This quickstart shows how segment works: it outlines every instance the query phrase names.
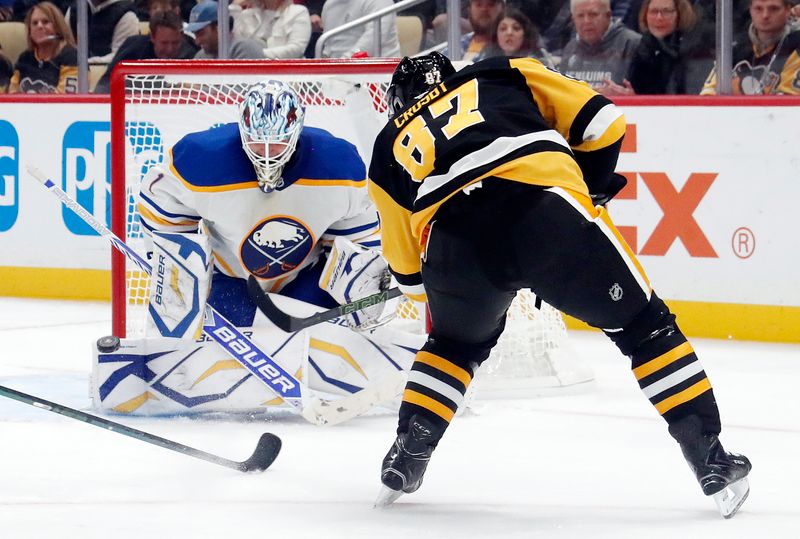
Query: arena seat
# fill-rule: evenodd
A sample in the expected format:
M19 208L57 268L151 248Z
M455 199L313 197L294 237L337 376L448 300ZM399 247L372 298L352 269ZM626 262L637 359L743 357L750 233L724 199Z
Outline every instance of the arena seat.
M13 64L15 64L20 55L28 48L26 28L24 22L15 22L10 21L6 22L0 22L0 48Z
M416 16L397 16L396 21L397 33L401 54L403 56L412 56L416 54L420 51L423 34L423 27L421 19Z

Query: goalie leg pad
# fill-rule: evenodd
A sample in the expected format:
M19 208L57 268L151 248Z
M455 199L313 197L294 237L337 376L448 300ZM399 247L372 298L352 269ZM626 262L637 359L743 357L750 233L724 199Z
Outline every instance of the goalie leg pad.
M120 339L118 347L104 346L102 351L95 347L91 379L93 405L96 409L126 414L147 415L243 412L256 414L283 404L273 393L236 361L229 359L216 342L205 339L201 340L153 337L142 339ZM259 313L255 318L253 328L239 328L284 369L303 381L313 392L327 398L347 395L372 385L380 386L411 366L415 350L421 346L424 336L391 331L383 327L367 333L354 332L342 322L322 324L301 332L288 334L278 329ZM308 304L285 298L289 302L311 309ZM383 401L382 396L375 404Z
M150 281L150 295L146 334L177 338L185 337L194 339L199 338L202 329L203 315L209 290L212 258L208 235L200 234L173 233L154 231L152 235L153 259L153 271Z
M309 343L303 382L315 392L321 393L325 396L348 395L381 381L400 371L408 371L413 361L415 353L425 342L425 336L396 330L388 326L383 326L367 331L353 331L342 317L304 329L301 334L308 334ZM297 316L307 316L319 309L314 306L288 297L273 295L281 308ZM277 331L283 335L287 335L278 329L258 310L252 327L256 333Z
M91 379L93 408L116 413L149 416L156 415L191 414L205 412L257 412L283 404L262 382L250 374L244 366L229 358L215 341L153 337L141 339L121 339L119 348L112 352L102 352L95 346ZM240 328L286 370L295 373L299 371L301 359L308 354L308 339L304 333L289 335L277 331L256 333L248 328Z

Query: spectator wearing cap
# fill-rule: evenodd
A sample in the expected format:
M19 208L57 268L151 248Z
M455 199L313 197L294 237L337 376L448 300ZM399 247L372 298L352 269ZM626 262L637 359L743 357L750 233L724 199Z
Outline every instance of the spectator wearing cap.
M374 23L369 23L343 32L332 37L325 42L325 48L322 52L323 57L348 58L357 53L364 53L368 56L396 57L400 56L400 51L396 28L396 17L393 13L381 18L381 51L376 51L374 45ZM392 0L326 0L322 9L322 27L326 33L347 23L393 5Z
M207 0L196 5L191 11L189 21L185 28L186 32L194 33L196 42L201 49L195 55L195 59L215 59L219 56L218 22L217 14L218 6L217 1ZM262 44L256 40L239 38L232 35L228 56L232 59L264 59ZM232 18L229 22L231 29L233 25Z
M261 42L264 49L264 56L269 59L302 58L311 37L311 23L308 9L304 6L295 4L290 0L252 0L235 20L234 25L234 35L241 38L250 38Z
M88 41L89 63L100 64L108 63L125 40L129 37L139 34L139 21L135 11L135 5L133 0L88 0ZM77 32L77 13L73 6L68 9L66 17L75 36Z
M122 45L95 87L94 93L108 93L110 89L110 76L115 65L121 61L152 59L193 59L198 49L195 44L186 40L186 36L183 32L183 22L179 15L178 10L173 11L157 11L150 16L149 27L149 35L139 35L128 38Z

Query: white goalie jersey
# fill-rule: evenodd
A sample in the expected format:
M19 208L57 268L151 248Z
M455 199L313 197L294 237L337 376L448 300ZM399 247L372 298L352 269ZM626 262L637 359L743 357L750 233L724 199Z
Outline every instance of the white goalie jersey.
M142 183L139 202L142 224L152 235L154 278L151 282L149 324L148 339L123 340L118 351L95 351L92 398L97 409L142 415L207 412L252 412L282 405L282 401L238 362L230 360L218 345L199 334L210 266L214 267L212 286L226 277L242 280L252 275L266 292L279 292L292 283L319 288L316 279L308 282L305 277L323 266L311 267L335 241L347 240L369 247L379 247L379 221L367 194L364 166L354 146L319 129L304 128L294 155L283 171L283 184L267 195L258 186L252 164L242 148L236 123L185 136L171 151L169 166L151 170ZM303 395L348 396L407 369L424 338L381 329L368 333L353 332L342 318L292 335L282 332L257 312L251 326L241 330L305 388ZM297 301L295 307L300 315L314 314L313 306ZM238 303L244 298L232 296L227 301Z
M353 145L320 129L307 127L302 131L295 154L284 169L282 186L268 195L259 190L252 164L242 149L237 123L232 123L186 136L173 147L169 166L163 169L153 168L142 183L139 206L143 226L147 229L177 232L195 232L202 222L210 237L216 270L230 277L245 278L252 274L266 291L277 292L294 279L298 272L316 261L338 235L368 247L379 247L379 224L376 212L367 195L365 167Z

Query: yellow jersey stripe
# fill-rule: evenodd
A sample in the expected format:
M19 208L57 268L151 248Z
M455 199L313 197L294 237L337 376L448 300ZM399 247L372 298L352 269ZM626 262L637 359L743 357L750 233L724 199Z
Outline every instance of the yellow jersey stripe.
M223 272L227 274L227 276L233 277L237 277L236 273L226 262L222 257L218 256L215 251L214 258L215 264L221 268L222 268Z
M220 192L254 188L258 188L258 181L254 179L255 180L226 185L212 186L197 186L184 179L174 166L174 161L172 157L172 149L170 149L170 163L169 167L172 174L188 189L195 192Z
M420 351L415 358L415 362L419 362L428 365L457 379L466 387L471 383L471 376L467 371L447 360L441 357L428 352Z
M150 209L139 203L138 207L140 215L144 217L146 220L163 225L172 226L197 226L200 218L198 216L198 220L185 220L176 222L170 221L153 213Z
M634 369L633 372L638 381L661 369L677 360L686 356L694 352L691 344L687 341L667 352L649 361Z
M658 412L662 415L677 406L693 399L707 391L712 389L710 382L708 378L704 378L704 379L684 390L674 395L663 400L655 405Z
M327 179L312 179L302 178L297 180L293 183L294 185L317 186L334 186L357 187L363 187L366 183L366 179L358 180L351 180L339 179L335 180Z
M446 406L427 396L412 390L406 389L403 396L403 401L408 403L417 405L430 411L437 415L449 423L454 416L455 412Z
M652 289L649 279L643 267L640 263L637 256L619 231L605 208L599 207L600 219L608 228L613 234L618 241L618 245L622 247L627 257L633 265L638 273L641 281L643 281L648 291Z

